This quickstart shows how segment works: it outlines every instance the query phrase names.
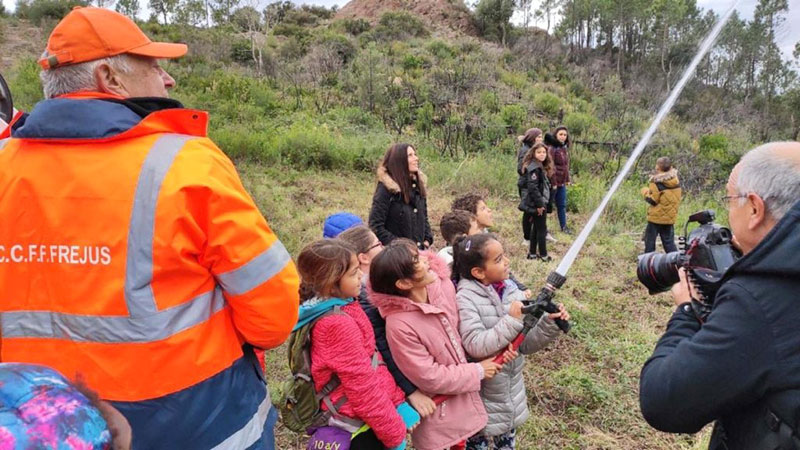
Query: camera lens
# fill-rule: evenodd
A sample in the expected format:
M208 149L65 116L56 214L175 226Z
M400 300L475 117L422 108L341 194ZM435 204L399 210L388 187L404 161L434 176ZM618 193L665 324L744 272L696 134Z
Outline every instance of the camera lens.
M639 280L648 290L651 295L669 290L671 286L679 281L678 269L681 256L680 252L662 253L651 252L638 256L637 275Z

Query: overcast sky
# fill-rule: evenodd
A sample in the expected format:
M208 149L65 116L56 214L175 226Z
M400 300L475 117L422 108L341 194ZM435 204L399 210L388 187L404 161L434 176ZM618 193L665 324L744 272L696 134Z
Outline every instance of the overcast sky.
M791 57L796 42L800 41L800 7L800 0L787 0L790 8L787 18L782 27L778 30L777 41L787 59ZM697 0L698 7L706 9L710 8L721 14L727 10L733 2L733 0ZM744 18L751 19L758 0L741 0L738 8L741 16ZM322 5L328 7L336 5L341 7L348 2L345 0L291 0L295 3L300 4L307 4ZM13 10L16 0L2 0L7 10ZM270 0L252 0L264 5L270 3ZM146 4L148 0L140 0L140 4ZM794 22L793 28L789 25Z

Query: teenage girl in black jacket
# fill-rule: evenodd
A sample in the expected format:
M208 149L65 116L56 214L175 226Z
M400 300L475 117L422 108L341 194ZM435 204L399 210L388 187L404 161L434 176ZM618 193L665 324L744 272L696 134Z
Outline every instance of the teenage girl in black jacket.
M528 152L523 160L524 174L526 181L526 186L520 208L525 212L528 219L532 223L530 234L530 244L528 259L540 259L546 261L553 260L547 253L546 244L547 226L546 221L547 215L552 209L552 197L549 179L553 171L552 165L547 146L540 143L533 146Z

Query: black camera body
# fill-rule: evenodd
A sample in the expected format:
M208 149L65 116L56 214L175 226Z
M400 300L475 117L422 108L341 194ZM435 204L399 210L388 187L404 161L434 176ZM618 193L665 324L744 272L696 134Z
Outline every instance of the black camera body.
M698 318L703 322L710 312L722 278L727 269L740 258L741 254L732 244L732 234L730 229L714 223L715 215L714 210L704 210L690 216L684 228L684 236L679 238L679 251L665 254L653 252L640 255L637 267L637 275L639 280L648 290L651 295L668 290L679 281L678 268L684 268L688 278L699 293L700 298L692 300L692 306ZM689 223L698 222L699 226L687 234Z
M13 117L13 102L10 90L4 78L0 74L0 119L7 123L9 123Z

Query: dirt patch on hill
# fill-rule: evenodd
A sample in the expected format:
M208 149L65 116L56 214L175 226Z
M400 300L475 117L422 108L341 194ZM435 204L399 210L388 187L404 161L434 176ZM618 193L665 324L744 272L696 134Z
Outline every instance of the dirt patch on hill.
M15 62L25 57L37 57L41 54L46 42L46 38L41 29L25 21L19 20L0 20L0 72L4 73L9 71Z
M406 11L416 15L434 32L450 36L463 34L477 36L478 32L473 20L471 13L462 0L352 0L337 12L336 18L363 18L375 25L384 12L394 10Z

